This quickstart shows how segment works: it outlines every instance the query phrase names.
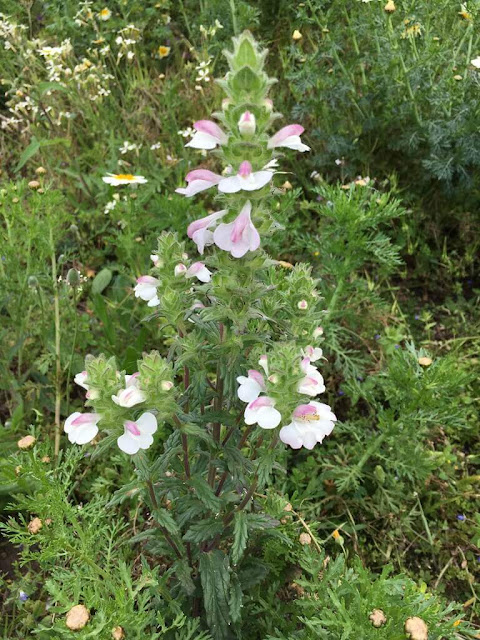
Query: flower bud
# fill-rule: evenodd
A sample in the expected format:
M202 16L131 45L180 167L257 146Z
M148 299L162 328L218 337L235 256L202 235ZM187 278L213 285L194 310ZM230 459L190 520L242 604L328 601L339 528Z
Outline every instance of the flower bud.
M173 388L173 382L165 380L161 382L161 386L162 390L167 391Z
M305 545L310 545L312 541L312 540L311 536L307 533L306 532L302 532L299 537L300 544Z
M395 4L394 4L393 0L389 0L384 7L384 11L388 13L392 13L395 12L396 8Z
M264 107L269 113L272 112L273 108L273 102L271 99L267 98L263 100L263 105Z
M324 332L323 327L319 326L314 330L313 335L314 336L312 337L317 338L323 335Z
M232 103L232 101L228 98L226 98L222 100L221 106L223 111L226 111Z
M35 437L31 435L27 435L20 439L17 443L18 448L22 449L26 449L30 448L34 445L36 441Z
M27 282L29 287L33 288L37 288L39 284L37 277L32 275L33 276L29 276Z
M40 184L37 180L33 180L28 183L28 187L32 189L36 189L40 188Z
M79 273L76 269L72 268L67 272L66 280L69 285L74 286L78 286L80 283L80 275Z
M176 265L174 271L174 275L177 276L178 276L186 272L187 271L187 267L184 264L180 263L181 264Z
M254 114L246 110L241 116L238 122L238 127L241 134L245 136L254 136L256 129L256 120Z
M298 309L302 310L306 310L308 307L308 302L305 300L300 300L297 305Z

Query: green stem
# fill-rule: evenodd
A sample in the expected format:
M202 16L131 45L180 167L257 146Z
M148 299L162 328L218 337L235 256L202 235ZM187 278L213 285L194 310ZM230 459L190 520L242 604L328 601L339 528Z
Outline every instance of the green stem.
M70 388L70 380L72 364L75 352L78 329L77 302L77 297L76 299L77 292L76 285L72 285L73 287L73 299L74 321L74 331L72 347L71 353L68 365L66 380L66 414L70 413L69 412Z
M51 264L53 289L54 295L54 314L55 336L55 361L56 365L55 386L55 433L54 452L55 458L58 458L60 447L60 424L61 396L62 392L61 387L61 335L60 312L58 288L57 275L57 265L55 253L55 248L52 228L50 228Z
M232 24L233 30L234 35L238 35L238 27L236 15L236 9L235 2L234 0L230 0L230 8L232 20Z

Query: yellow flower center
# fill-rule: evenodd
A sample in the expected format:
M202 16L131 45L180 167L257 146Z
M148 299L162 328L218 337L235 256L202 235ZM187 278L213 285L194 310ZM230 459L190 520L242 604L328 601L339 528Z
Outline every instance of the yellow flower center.
M103 17L111 15L110 14L110 10L107 8L105 8L100 11L100 15Z
M135 178L135 176L131 174L118 174L114 176L116 179L123 180L134 180Z
M170 48L165 46L159 46L158 51L159 55L162 57L164 57L168 55L170 50Z

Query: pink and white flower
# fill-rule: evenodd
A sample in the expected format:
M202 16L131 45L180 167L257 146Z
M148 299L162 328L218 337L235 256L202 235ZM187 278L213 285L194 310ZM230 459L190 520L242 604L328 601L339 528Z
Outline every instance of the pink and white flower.
M145 412L136 421L126 420L124 423L124 434L117 439L117 444L122 451L130 455L136 454L141 449L145 450L149 448L153 442L153 435L157 429L157 421L155 416L149 412Z
M194 123L194 127L196 131L192 139L184 146L205 150L209 150L213 149L218 145L226 144L228 137L218 125L212 121L206 120L201 120Z
M261 428L268 429L272 429L278 426L281 420L281 415L279 411L274 408L275 402L273 399L267 396L261 396L248 404L245 410L244 415L245 423L248 425L258 424Z
M321 348L309 345L302 350L302 355L310 359L310 362L315 362L323 357L323 352Z
M87 381L88 377L86 371L82 371L74 376L74 382L83 388L87 391L86 396L87 399L92 400L98 398L99 394L98 390L90 388L90 386Z
M239 131L242 135L249 136L254 136L256 129L256 122L255 115L248 111L245 111L241 116L238 122L238 127Z
M217 184L222 180L222 176L206 169L196 169L189 172L186 176L186 180L188 184L186 188L178 188L174 191L187 197L191 197Z
M262 391L265 391L265 383L262 374L256 370L248 370L248 377L242 376L237 377L237 381L240 385L237 391L239 399L245 402L250 403L257 399Z
M159 280L151 276L142 276L137 279L137 283L135 287L134 286L135 297L139 297L143 300L148 302L148 306L152 307L160 304L157 294L157 288L161 282Z
M145 401L146 397L144 393L140 388L139 372L129 375L125 375L125 388L121 390L115 395L110 396L117 405L128 408Z
M64 431L68 434L68 438L71 443L83 445L93 440L98 433L99 430L97 424L101 417L99 414L93 413L87 413L83 414L79 412L75 412L66 419L64 426Z
M263 170L255 172L252 171L252 164L248 161L243 161L240 165L238 172L236 175L223 178L218 182L218 190L223 193L236 193L242 190L249 191L254 191L262 188L268 184L274 175L272 171Z
M297 389L299 393L313 397L325 391L325 387L323 378L315 366L311 365L309 358L303 358L300 367L305 376L299 383Z
M87 383L87 371L83 371L77 374L76 374L73 381L84 389L88 391L89 390L89 386Z
M233 257L238 258L242 257L249 251L254 251L260 247L260 236L251 219L251 204L248 200L236 219L230 223L221 223L215 230L213 236L215 244L221 249L230 252Z
M296 124L288 125L279 130L275 135L270 138L267 145L269 149L280 147L285 147L302 152L309 151L309 147L301 142L300 135L305 131L303 126Z
M185 274L185 278L191 278L195 277L202 282L207 283L211 281L211 273L203 262L195 262L187 269Z
M310 450L314 447L316 443L321 443L325 436L330 435L337 419L328 405L312 401L309 404L299 405L293 413L292 419L291 423L281 428L279 435L282 442L288 445L294 449L300 449L302 446Z
M211 229L215 227L217 223L227 212L227 210L221 210L223 211L216 212L195 221L190 224L187 229L187 235L196 243L199 253L203 254L205 246L213 245L214 241L214 235Z

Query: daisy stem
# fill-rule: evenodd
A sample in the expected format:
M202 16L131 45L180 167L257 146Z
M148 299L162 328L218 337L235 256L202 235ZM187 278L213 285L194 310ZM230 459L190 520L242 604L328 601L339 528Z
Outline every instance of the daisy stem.
M60 447L60 422L61 400L61 334L60 313L57 274L57 265L55 253L55 247L52 228L50 226L51 267L52 271L52 280L54 296L54 314L55 336L55 360L56 364L55 387L55 431L54 452L55 458L58 458Z

